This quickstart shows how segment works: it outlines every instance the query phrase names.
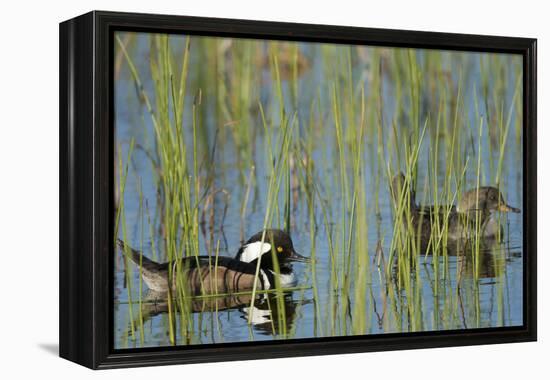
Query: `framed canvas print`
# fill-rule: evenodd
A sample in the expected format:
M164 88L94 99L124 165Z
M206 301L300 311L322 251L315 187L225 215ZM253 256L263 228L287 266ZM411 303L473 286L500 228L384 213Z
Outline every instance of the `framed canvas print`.
M536 39L466 35L124 13L92 12L60 24L60 356L92 368L105 368L495 343L536 340Z

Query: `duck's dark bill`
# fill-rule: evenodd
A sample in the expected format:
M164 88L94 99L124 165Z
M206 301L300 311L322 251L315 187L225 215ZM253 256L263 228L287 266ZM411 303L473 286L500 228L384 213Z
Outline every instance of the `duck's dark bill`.
M311 258L303 256L294 251L290 257L288 257L288 260L291 261L299 262L310 263L311 262Z
M503 212L507 212L520 213L520 209L518 208L516 208L506 204L504 204L499 207L499 211Z

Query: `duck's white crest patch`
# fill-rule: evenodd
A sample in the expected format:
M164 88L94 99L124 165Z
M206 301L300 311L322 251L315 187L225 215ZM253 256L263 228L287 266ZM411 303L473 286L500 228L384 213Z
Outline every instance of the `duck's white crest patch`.
M247 262L249 263L258 258L263 254L269 252L271 249L271 244L264 242L262 245L261 241L248 244L243 247L243 251L240 257L240 261Z
M292 272L288 274L279 274L279 278L281 286L282 287L291 287L295 285L296 284L296 280L295 276L293 272ZM270 271L272 272L274 276L278 276L277 275L274 271Z

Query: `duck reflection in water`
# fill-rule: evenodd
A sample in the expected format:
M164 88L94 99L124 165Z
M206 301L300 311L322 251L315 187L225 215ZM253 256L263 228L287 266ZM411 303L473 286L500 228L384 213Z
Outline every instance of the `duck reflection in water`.
M247 320L257 332L263 335L280 335L291 330L295 322L299 307L311 303L311 300L294 300L292 292L286 292L280 296L273 293L261 293L256 295L254 306L251 307L252 294L200 297L192 297L188 303L186 312L194 314L209 312L221 313L231 311L238 311L241 318ZM160 315L168 314L169 307L166 293L149 291L141 302L141 309L142 319L144 323ZM139 302L134 302L135 306L139 307Z

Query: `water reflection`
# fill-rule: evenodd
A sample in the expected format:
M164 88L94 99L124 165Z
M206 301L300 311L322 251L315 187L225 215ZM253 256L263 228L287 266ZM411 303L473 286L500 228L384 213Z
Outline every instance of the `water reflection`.
M219 314L232 311L238 312L240 320L250 324L257 333L268 336L280 336L284 337L293 329L299 308L313 301L303 299L295 300L293 292L285 292L280 294L268 293L257 294L253 306L251 294L245 294L203 297L193 297L186 304L186 308L183 313L199 316L203 313L214 313ZM148 291L140 302L135 302L131 305L139 317L134 320L130 324L126 333L129 337L135 326L141 323L146 324L155 319L161 318L169 313L169 309L175 307L177 301L168 302L167 294L152 291Z

